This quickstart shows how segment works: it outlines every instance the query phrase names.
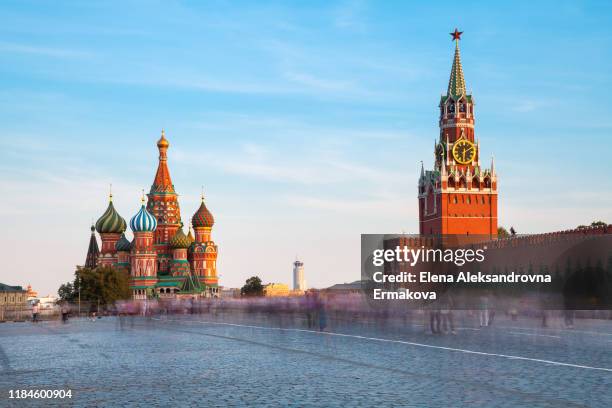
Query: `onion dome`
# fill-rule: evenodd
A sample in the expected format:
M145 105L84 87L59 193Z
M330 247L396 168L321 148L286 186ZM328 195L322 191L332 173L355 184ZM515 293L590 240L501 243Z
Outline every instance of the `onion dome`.
M201 204L199 208L193 216L192 220L192 224L194 228L205 227L211 228L214 224L214 217L207 208L204 201L204 197L202 195L202 200Z
M115 245L115 250L120 251L129 252L131 249L131 243L125 236L125 234L122 234L120 238Z
M162 128L161 137L157 143L158 148L167 148L169 147L169 143L167 139L165 137L165 132Z
M177 249L187 249L191 244L191 242L187 236L185 235L181 226L177 231L174 236L170 239L169 243L172 248Z
M144 203L144 199L143 197L141 208L136 215L133 216L130 221L130 227L133 232L141 232L154 231L157 226L157 221L153 215L146 210Z
M111 193L108 206L106 210L102 216L96 221L95 228L98 233L123 233L126 229L126 221L118 214L113 205L112 199L112 195Z

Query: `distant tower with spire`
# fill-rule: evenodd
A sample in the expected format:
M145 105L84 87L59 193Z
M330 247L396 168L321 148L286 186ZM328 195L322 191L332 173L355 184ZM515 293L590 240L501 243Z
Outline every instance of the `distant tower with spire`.
M167 162L167 151L170 145L165 136L165 131L162 129L160 139L158 140L157 145L159 152L159 160L156 174L148 196L147 209L155 218L158 222L158 226L155 232L154 243L158 256L158 267L160 274L165 275L170 274L170 270L172 255L172 249L170 245L170 240L181 226L181 222L180 209L178 199L178 195L175 191L170 175Z
M93 269L97 266L99 251L99 249L96 236L95 235L96 230L94 225L91 225L91 234L88 249L84 266L86 268Z
M456 29L450 33L455 44L455 51L447 91L440 99L439 134L434 153L434 169L425 171L422 164L418 184L419 218L419 232L423 235L455 234L462 235L475 235L488 239L497 237L497 201L498 195L497 176L492 159L490 169L481 168L480 141L475 139L474 114L474 98L467 90L461 61L459 43L462 33Z
M298 291L306 291L307 289L304 272L304 263L296 258L293 264L293 290Z

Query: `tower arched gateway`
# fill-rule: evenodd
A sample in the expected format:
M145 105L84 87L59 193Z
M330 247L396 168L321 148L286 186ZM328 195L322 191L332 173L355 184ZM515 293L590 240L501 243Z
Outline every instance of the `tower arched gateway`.
M481 164L480 142L475 138L474 119L474 97L467 91L460 56L459 41L462 33L456 29L451 35L455 43L455 52L447 92L440 100L439 137L435 145L434 158L434 169L425 171L422 164L418 187L419 213L419 232L423 235L458 234L463 235L475 235L494 239L497 235L497 199L498 193L497 176L492 158L490 169L483 168Z

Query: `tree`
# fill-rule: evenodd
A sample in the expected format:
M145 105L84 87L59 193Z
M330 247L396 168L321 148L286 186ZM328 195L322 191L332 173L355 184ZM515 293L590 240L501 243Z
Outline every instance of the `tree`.
M596 221L593 221L591 224L592 227L606 227L608 225L607 223L600 220Z
M78 296L76 292L72 283L68 282L66 283L61 285L59 289L58 290L58 295L60 300L62 301L66 301L70 302L75 300L76 296Z
M263 296L263 287L261 279L258 276L254 276L246 280L245 285L241 289L241 296Z
M95 269L85 268L79 268L75 273L74 283L69 282L60 286L58 293L60 299L72 302L77 301L80 291L80 299L83 301L95 302L101 305L111 304L120 299L128 299L131 294L129 287L128 275L111 267L100 267Z
M499 238L507 238L511 235L510 234L504 227L500 226L497 230L497 234Z

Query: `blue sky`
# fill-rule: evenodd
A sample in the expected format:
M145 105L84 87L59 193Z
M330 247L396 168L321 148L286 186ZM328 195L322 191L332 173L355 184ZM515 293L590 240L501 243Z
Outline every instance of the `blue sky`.
M33 286L43 293L54 293L60 283L71 279L75 265L84 262L91 219L97 219L105 209L109 183L113 182L116 207L126 220L138 210L140 189L149 189L157 165L156 141L163 126L170 141L169 164L185 220L197 209L200 186L204 185L208 204L218 221L212 234L220 248L219 270L222 284L239 287L247 277L257 274L266 282L290 282L291 264L297 254L305 263L308 284L317 287L359 279L359 233L417 232L416 185L420 159L431 168L437 128L437 103L447 84L454 49L448 33L456 27L465 32L460 46L466 81L476 100L476 132L485 158L495 154L500 186L500 223L524 233L565 229L597 219L612 220L610 164L612 118L609 98L611 66L612 11L606 2L442 2L429 3L348 1L344 2L129 2L50 2L4 1L0 10L0 86L1 156L0 248L4 248L0 282Z

